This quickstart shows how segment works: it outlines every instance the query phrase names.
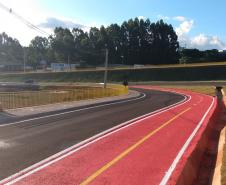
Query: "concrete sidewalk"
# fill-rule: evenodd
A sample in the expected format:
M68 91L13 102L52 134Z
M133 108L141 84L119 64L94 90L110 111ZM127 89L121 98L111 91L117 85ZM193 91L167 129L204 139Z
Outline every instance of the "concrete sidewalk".
M138 92L133 90L129 90L129 93L126 95L117 96L111 97L102 98L85 100L78 101L66 102L51 104L38 106L26 107L22 108L10 109L4 110L4 115L17 116L27 116L37 114L44 113L52 111L56 111L83 106L106 102L113 101L121 100L131 98L137 97L141 94Z

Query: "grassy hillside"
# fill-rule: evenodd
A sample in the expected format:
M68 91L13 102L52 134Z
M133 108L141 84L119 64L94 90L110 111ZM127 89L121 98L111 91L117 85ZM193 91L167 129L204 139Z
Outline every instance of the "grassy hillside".
M117 70L109 71L108 76L108 80L112 82L122 82L126 77L130 81L138 82L143 81L199 81L222 80L226 80L226 65L222 65L220 66L205 66L180 68L176 67L166 68L141 69L127 70ZM66 82L64 81L71 82L102 82L103 80L104 71L78 71L76 72L69 72L47 73L39 73L17 74L4 74L0 75L0 81L14 81L12 82L20 81L24 81L28 79L33 79L39 82Z

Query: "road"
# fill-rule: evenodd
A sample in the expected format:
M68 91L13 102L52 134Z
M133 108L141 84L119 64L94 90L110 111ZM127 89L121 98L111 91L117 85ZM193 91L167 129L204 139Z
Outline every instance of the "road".
M29 167L10 177L0 182L3 183L20 185L57 184L79 184L83 185L90 184L134 184L169 185L176 184L178 178L191 153L195 147L206 128L213 113L217 105L215 98L209 96L182 90L166 90L169 91L176 91L181 94L186 94L186 96L177 95L167 92L152 91L155 90L165 90L148 86L139 86L148 96L144 99L132 101L126 103L112 105L108 109L106 105L101 111L108 111L101 115L100 122L105 116L104 125L106 125L107 121L113 122L128 110L128 114L137 114L142 108L149 109L157 102L164 104L164 108L142 116L124 124L97 135L66 149L54 155L34 165ZM71 138L76 134L81 133L82 127L88 123L83 122L78 131L73 130L66 135ZM94 118L89 121L94 125L94 131L98 126L93 122ZM61 122L57 125L63 125L67 122ZM48 137L46 137L44 143L48 143ZM95 109L95 116L99 112ZM35 146L30 146L32 151ZM51 135L50 139L56 138ZM41 155L39 150L37 156ZM38 123L33 123L34 127ZM64 130L65 126L60 129ZM114 114L110 114L113 110ZM123 111L122 107L126 108ZM59 134L55 137L60 137ZM91 127L89 126L85 130Z
M56 116L48 117L49 114L43 116L48 116L46 117L32 120L32 117L14 118L8 121L8 123L28 119L30 120L11 125L6 125L0 128L0 179L5 178L44 159L65 149L90 137L101 132L124 122L159 109L170 105L180 101L185 98L183 96L168 92L163 92L152 90L139 89L139 91L145 94L147 96L136 100L131 100L126 102L109 105L98 104L96 108L82 107L84 110L76 111L70 110L71 112L58 115L60 112L55 112ZM7 123L5 119L1 124Z

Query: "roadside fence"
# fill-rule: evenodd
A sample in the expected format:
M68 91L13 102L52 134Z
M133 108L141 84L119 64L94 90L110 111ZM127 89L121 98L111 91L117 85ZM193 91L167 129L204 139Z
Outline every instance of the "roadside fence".
M4 109L10 109L26 107L42 105L57 103L63 102L76 101L83 100L100 98L107 97L123 95L128 93L128 87L127 87L120 85L107 85L109 86L105 89L102 87L82 87L70 89L45 90L37 91L32 91L10 92L1 92L0 94L0 98L1 108Z

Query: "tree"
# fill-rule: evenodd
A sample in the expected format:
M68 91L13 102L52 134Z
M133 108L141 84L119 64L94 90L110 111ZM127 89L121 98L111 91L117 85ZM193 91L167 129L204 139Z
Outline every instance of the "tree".
M226 60L226 56L223 52L219 52L219 51L215 49L209 50L201 51L197 49L191 49L183 48L180 53L181 58L180 61L183 61L181 60L186 58L186 62L185 59L184 62L189 63L206 62L215 61L213 62L224 61Z
M156 64L171 64L178 63L179 57L179 42L177 41L178 37L173 29L172 25L169 25L163 22L163 20L161 20L156 23L152 23L150 26L151 40L152 43L150 49L152 58L151 56L150 58L151 62L149 63Z
M145 21L141 19L135 18L134 20L130 19L128 22L126 21L122 24L121 29L123 35L122 40L123 56L125 56L126 64L161 64L174 63L178 63L179 55L179 44L177 40L177 36L172 26L165 23L161 20L156 23L151 24L149 18Z
M27 51L26 55L28 60L28 64L29 64L35 68L39 65L42 60L48 61L48 56L49 42L47 38L43 37L36 36L31 42Z
M13 64L22 64L23 62L23 49L18 40L8 36L7 34L3 32L4 33L0 34L0 64L10 65Z
M106 44L108 45L109 53L109 63L116 64L123 64L124 60L123 62L124 55L123 57L123 35L121 29L121 27L117 24L111 24L110 26L106 28L106 31L108 36L108 40Z
M75 52L74 43L74 38L70 30L59 27L60 28L55 28L53 36L49 38L51 45L51 49L53 49L54 54L57 61L64 62L62 61L66 62L68 59L69 56L71 60L72 58L73 60Z

